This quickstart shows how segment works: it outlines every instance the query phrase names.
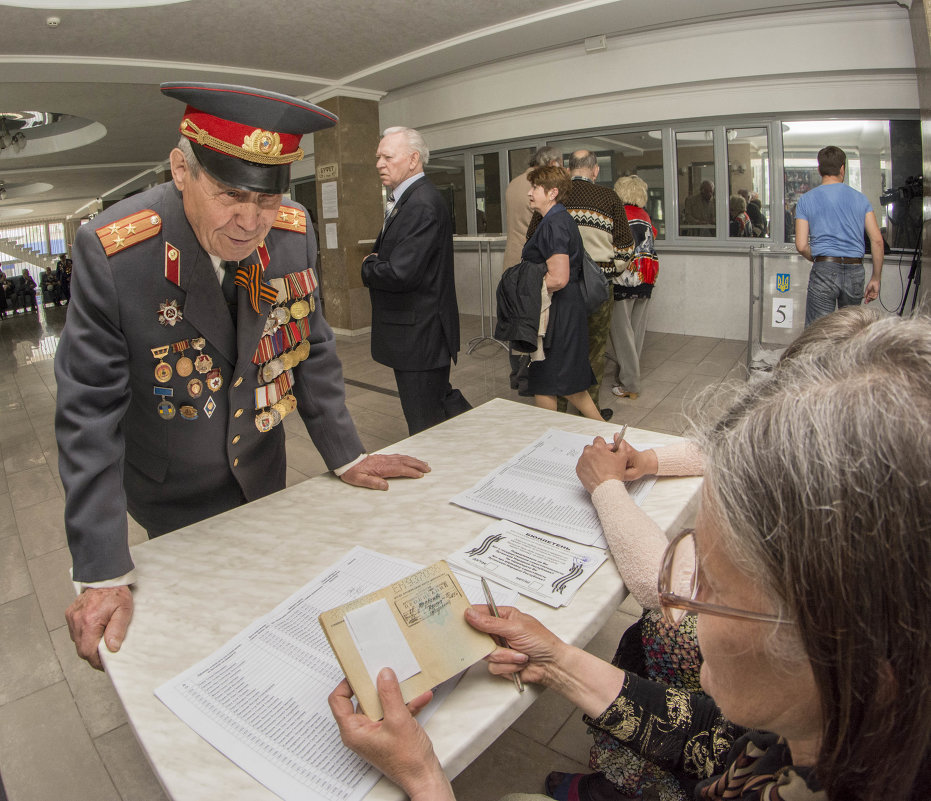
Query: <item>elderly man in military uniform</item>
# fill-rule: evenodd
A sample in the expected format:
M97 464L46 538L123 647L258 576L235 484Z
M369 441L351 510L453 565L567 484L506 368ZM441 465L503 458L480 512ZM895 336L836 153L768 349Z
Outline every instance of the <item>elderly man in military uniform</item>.
M256 89L216 84L162 84L162 92L186 103L179 146L170 153L171 181L119 203L79 231L75 240L72 301L54 363L58 388L56 422L61 477L66 491L65 522L79 595L66 614L77 653L99 669L98 643L102 636L111 652L120 647L132 614L133 565L127 542L127 511L154 537L284 488L286 464L283 418L297 411L327 466L349 484L387 490L387 476L421 477L430 468L418 459L399 455L367 455L346 408L342 375L332 332L321 314L314 268L317 247L303 207L283 200L302 134L334 125L336 118L324 109L290 97Z

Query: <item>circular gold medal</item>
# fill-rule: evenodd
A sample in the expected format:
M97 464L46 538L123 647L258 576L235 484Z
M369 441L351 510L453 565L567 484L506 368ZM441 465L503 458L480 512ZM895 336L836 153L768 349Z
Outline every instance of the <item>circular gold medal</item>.
M290 308L290 315L295 319L301 319L307 316L310 312L310 304L305 300L301 300L292 304Z
M258 430L263 433L269 431L274 426L272 414L266 410L256 415L255 419L255 423Z
M155 379L161 383L167 382L172 377L172 368L168 363L161 361L155 366Z
M189 396L193 399L199 398L203 392L203 384L198 378L192 378L187 385L187 389Z
M277 412L279 416L279 420L285 417L291 410L289 405L282 399L272 406L272 412Z
M310 345L309 341L305 339L301 341L296 350L300 361L304 360L309 357L310 351Z
M178 360L175 366L175 370L178 375L182 377L187 377L193 372L193 363L190 358L183 356L178 359Z

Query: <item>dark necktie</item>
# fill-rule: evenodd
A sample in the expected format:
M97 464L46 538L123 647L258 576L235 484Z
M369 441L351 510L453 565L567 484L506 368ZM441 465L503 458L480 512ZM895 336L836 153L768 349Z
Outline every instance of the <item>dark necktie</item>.
M235 278L236 272L239 266L237 262L229 261L223 261L221 264L223 271L223 278L221 284L221 288L229 310L232 319L235 325L237 317L237 288L235 284Z
M394 208L396 203L393 192L388 195L385 211L385 216L383 226L383 230L386 225L391 213Z

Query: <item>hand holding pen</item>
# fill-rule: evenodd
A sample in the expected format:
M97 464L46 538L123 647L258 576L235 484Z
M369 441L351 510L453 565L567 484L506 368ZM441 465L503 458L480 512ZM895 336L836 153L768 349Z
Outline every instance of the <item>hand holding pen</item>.
M481 576L481 582L488 607L494 617L501 618L496 604L491 593L490 588L485 578ZM517 689L521 693L525 690L522 682L518 673L513 673L512 678ZM493 638L499 647L509 648L508 642L504 639L493 635Z

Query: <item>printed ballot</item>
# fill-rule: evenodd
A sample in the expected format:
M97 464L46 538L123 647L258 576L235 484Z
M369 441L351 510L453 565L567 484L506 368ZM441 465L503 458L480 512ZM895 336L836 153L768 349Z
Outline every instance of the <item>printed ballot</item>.
M499 520L488 525L477 538L447 557L449 563L457 569L484 576L501 585L515 589L523 595L557 608L569 604L579 588L607 559L605 552L597 547L582 545L569 540L530 530L506 520Z
M405 703L466 669L493 651L496 646L491 637L470 627L463 616L470 603L446 562L440 561L380 590L320 614L319 622L363 712L375 721L384 717L375 684L376 675L382 667L390 667L397 673Z

